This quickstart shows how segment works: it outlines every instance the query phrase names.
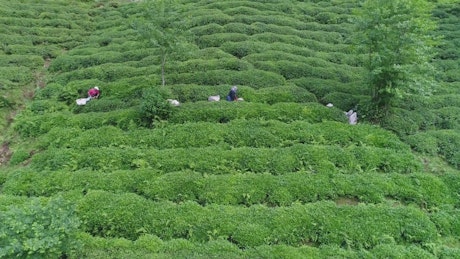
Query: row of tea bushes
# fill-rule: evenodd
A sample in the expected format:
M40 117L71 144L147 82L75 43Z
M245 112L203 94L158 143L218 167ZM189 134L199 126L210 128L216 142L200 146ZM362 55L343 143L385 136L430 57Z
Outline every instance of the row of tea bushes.
M418 133L407 137L406 142L415 150L421 153L425 154L434 155L438 155L444 158L448 163L457 168L460 168L460 133L456 130L438 130L434 131L430 131Z
M96 147L83 150L70 148L51 148L36 154L32 158L32 167L37 170L63 170L76 171L82 169L86 169L98 171L108 171L122 169L147 168L158 169L167 172L172 172L190 169L205 173L218 174L237 171L261 173L270 173L276 175L305 170L317 173L346 173L376 171L390 173L409 173L421 170L421 164L410 151L398 151L382 148L353 146L344 148L332 146L312 145L304 145L299 144L284 148L254 148L250 147L232 148L226 146L216 145L205 148L180 148L159 150L151 149L142 149L126 146Z
M240 102L228 102L224 101L211 103L207 102L185 103L175 109L169 118L169 123L201 122L211 122L224 123L236 119L253 119L276 120L284 122L291 122L299 120L303 120L307 122L314 123L325 121L334 121L345 122L347 119L343 112L337 109L331 109L317 103L307 103L303 104L295 103L278 103L270 105L260 103ZM36 137L44 134L56 127L65 127L85 129L97 128L103 126L111 125L124 129L128 129L140 121L139 107L132 108L100 113L94 112L78 114L74 114L67 112L45 113L41 115L33 115L31 111L23 113L17 117L13 126L16 131L23 137Z
M208 122L187 122L183 124L170 124L154 129L140 129L127 131L111 126L103 126L86 130L76 127L54 127L39 139L39 148L44 149L51 147L57 148L66 147L71 147L75 149L85 149L91 147L128 146L143 148L152 147L156 149L161 149L197 147L206 147L217 144L226 144L233 147L285 147L300 144L337 145L343 147L355 145L385 148L401 151L409 151L409 146L400 141L397 136L389 132L370 125L353 126L344 123L331 121L312 124L304 121L296 121L289 123L285 123L275 120L247 120L237 119L224 124Z
M314 123L325 121L333 121L346 122L346 117L341 110L331 109L320 104L316 103L307 103L303 104L295 103L277 103L270 105L258 103L242 102L223 102L211 103L198 102L194 104L190 103L184 103L181 108L176 110L169 119L171 123L178 123L204 121L211 122L227 122L231 120L240 118L253 119L278 120L284 122L290 122L298 120L303 120L307 122Z
M238 96L243 98L246 101L260 103L272 104L280 102L294 102L298 103L317 102L316 96L303 88L290 84L271 87L265 87L258 90L248 86L238 86ZM227 85L220 85L214 86L190 84L177 84L175 85L167 86L173 97L183 103L186 102L194 102L207 100L209 96L214 96L219 95L222 101L224 100L228 93L231 86Z
M169 240L175 238L185 238L191 241L204 242L209 240L209 236L222 237L244 248L273 244L284 244L296 246L309 242L318 245L343 245L350 248L372 248L389 240L396 244L427 244L435 241L438 233L436 227L427 215L418 209L410 207L399 207L380 205L338 206L332 202L319 202L305 205L295 204L289 207L272 208L259 205L244 207L220 205L211 205L203 207L196 203L188 201L178 204L167 202L152 202L134 194L117 194L101 191L89 191L85 196L77 201L77 214L82 221L82 229L88 233L104 237L122 237L133 240L137 239L142 233L156 235L163 240Z
M314 247L309 245L302 245L297 247L280 244L263 245L247 248L243 250L237 245L228 241L223 238L210 236L208 241L204 242L193 242L183 238L164 240L160 239L158 236L146 234L133 241L122 238L108 238L94 237L86 234L81 237L84 247L77 255L86 258L103 259L116 257L121 258L231 258L235 259L254 258L325 258L338 257L354 259L361 259L382 258L386 257L397 258L422 258L431 259L440 258L445 259L450 258L454 258L455 254L460 252L456 249L445 246L439 248L435 254L427 252L417 245L408 246L399 245L392 243L376 245L373 249L368 250L353 250L342 247L338 245L322 245L318 247Z
M340 202L342 200L352 203L378 203L411 204L426 208L433 208L450 204L455 205L459 202L451 195L452 191L442 180L432 175L421 173L416 173L408 175L394 174L378 174L371 172L347 174L314 174L301 171L282 175L246 173L234 173L223 175L216 175L204 174L189 170L185 171L166 173L158 170L148 169L111 171L106 173L82 170L73 172L63 171L44 171L22 170L9 174L2 185L2 193L10 195L31 196L52 196L62 192L77 191L84 193L90 190L101 190L118 193L135 193L154 201L170 201L178 203L186 201L194 201L203 205L217 204L228 205L246 205L265 204L269 206L289 206L296 202L307 203L328 200Z
M110 125L126 130L136 128L139 120L139 112L135 109L122 109L111 112L76 114L76 115L70 112L64 112L46 113L42 115L34 115L24 113L16 117L16 119L13 126L15 131L19 133L23 137L36 137L44 134L56 127L62 127L64 126L72 128L89 129Z

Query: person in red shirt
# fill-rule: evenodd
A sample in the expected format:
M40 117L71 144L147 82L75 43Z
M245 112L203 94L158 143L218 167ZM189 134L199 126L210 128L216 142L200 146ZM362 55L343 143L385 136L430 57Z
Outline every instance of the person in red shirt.
M96 86L93 88L89 89L88 94L89 98L88 96L88 99L98 98L100 94L100 91L98 87Z

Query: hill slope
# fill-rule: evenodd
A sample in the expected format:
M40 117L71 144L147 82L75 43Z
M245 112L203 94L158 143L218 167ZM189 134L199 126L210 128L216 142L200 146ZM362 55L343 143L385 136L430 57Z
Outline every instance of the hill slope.
M180 1L180 16L184 17L188 40L182 43L182 50L171 54L165 67L166 86L161 86L161 53L158 48L145 46L132 24L142 9L141 2L100 1L96 3L59 1L2 1L2 49L0 63L4 123L0 184L0 218L9 223L0 227L0 255L28 253L80 258L193 258L212 257L235 258L320 258L338 256L349 258L401 257L460 258L459 167L460 163L459 96L458 6L453 3L438 4L434 14L440 25L438 33L444 36L444 43L434 63L440 70L441 87L428 101L406 100L384 124L385 128L367 124L349 125L343 112L356 107L368 98L364 80L363 57L353 52L349 39L354 32L351 20L356 0L335 1ZM145 122L145 107L157 96L180 100L180 107L166 107L167 118ZM232 85L237 85L244 102L207 102L209 95L225 96ZM102 97L83 106L76 106L75 99L86 96L87 89L95 85L102 89ZM334 103L333 109L323 105L330 102Z

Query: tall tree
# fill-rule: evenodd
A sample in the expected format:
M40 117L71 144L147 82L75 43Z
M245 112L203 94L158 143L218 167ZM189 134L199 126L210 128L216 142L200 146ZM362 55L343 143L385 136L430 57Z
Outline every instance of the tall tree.
M356 10L357 18L357 36L360 53L366 53L366 61L365 65L368 71L368 83L371 91L372 109L371 116L378 118L386 115L395 101L408 94L428 94L435 85L434 75L435 69L430 62L434 55L434 47L437 41L432 33L436 28L436 24L431 18L432 5L424 0L365 0L361 6Z
M143 12L140 18L133 24L135 29L139 32L141 38L148 47L157 49L159 51L161 70L162 85L166 85L165 72L165 67L168 59L172 54L180 49L181 44L184 40L185 31L179 15L180 5L173 0L148 0L144 2Z

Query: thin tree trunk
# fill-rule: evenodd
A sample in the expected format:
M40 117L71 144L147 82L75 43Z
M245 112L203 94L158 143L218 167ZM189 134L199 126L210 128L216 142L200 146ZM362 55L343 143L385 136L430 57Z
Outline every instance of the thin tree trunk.
M166 55L163 55L162 60L161 68L162 80L162 86L165 86L165 67L166 59Z

